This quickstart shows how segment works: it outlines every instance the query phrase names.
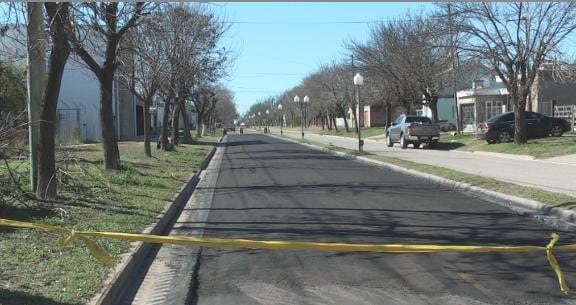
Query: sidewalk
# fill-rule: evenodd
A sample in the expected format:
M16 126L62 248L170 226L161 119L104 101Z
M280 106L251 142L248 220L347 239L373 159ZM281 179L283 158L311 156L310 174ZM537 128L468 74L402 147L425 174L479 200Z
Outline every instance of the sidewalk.
M542 160L533 160L521 156L517 157L511 155L478 153L455 151L445 151L422 149L402 149L396 145L391 148L387 147L383 141L378 141L367 139L364 144L364 150L371 153L404 159L410 161L439 166L462 172L478 175L516 184L532 187L576 197L576 155L571 155ZM357 139L337 136L321 135L305 132L305 138L309 140L355 150L359 147ZM295 138L300 138L300 132L284 130L284 135ZM280 130L272 129L273 133L278 134Z

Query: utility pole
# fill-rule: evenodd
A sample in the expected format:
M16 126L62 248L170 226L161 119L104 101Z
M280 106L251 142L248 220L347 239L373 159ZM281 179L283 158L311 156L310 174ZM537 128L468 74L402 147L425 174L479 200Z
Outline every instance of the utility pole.
M450 51L452 59L452 82L454 94L454 98L456 110L455 109L456 119L456 130L457 134L461 135L461 126L459 109L457 101L457 88L458 90L457 81L458 77L457 76L457 69L459 68L457 64L457 59L456 44L454 36L452 15L451 8L451 4L449 1L447 4L449 28L451 45L450 47Z
M527 72L525 73L529 74L530 72L530 61L532 54L532 45L530 42L530 26L529 28L530 22L530 18L527 16L523 16L519 19L524 21L525 23L525 31L526 41L525 45L527 57L526 55L526 68ZM532 111L531 86L529 88L528 86L527 105L527 111Z
M28 47L27 45L28 57L28 111L29 147L31 191L35 192L37 187L38 165L37 152L39 140L39 123L44 86L44 80L46 71L45 52L45 45L43 21L43 3L39 2L27 2L27 8L28 22L27 27Z
M360 131L359 120L360 111L358 103L356 103L356 105L352 111L354 111L354 117L357 119L354 121L356 125L356 129L357 135ZM354 55L352 53L351 58L351 79L353 79L355 75L356 71L355 73Z

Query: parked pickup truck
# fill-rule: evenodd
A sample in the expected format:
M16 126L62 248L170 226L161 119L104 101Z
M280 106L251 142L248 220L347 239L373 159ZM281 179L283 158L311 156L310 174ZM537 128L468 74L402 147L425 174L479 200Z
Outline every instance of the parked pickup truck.
M409 144L413 144L414 148L419 148L422 143L428 143L428 147L433 147L438 143L440 135L440 129L438 124L433 124L430 118L424 116L402 115L397 118L387 130L386 135L386 143L388 147L392 147L395 143L399 143L404 150Z

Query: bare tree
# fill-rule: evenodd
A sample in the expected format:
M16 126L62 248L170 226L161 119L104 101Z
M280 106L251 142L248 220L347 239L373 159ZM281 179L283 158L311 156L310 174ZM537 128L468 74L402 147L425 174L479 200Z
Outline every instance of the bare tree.
M37 195L41 198L55 198L57 194L56 183L55 148L56 111L65 65L70 53L70 46L66 36L66 25L69 21L69 3L64 2L58 3L52 3L46 2L44 4L48 20L47 27L51 40L51 48L48 63L46 84L42 100L42 108L40 116L40 120L38 154L38 168Z
M145 155L151 158L150 112L150 108L154 99L158 92L169 77L165 68L168 64L166 57L166 42L163 38L164 33L158 30L158 19L152 16L147 18L137 27L130 30L127 36L127 48L120 54L119 59L122 64L118 71L120 81L138 98L143 102L144 122L144 139Z
M352 42L347 45L361 64L361 68L369 74L385 82L392 91L399 94L398 98L404 106L407 112L411 112L416 105L421 105L423 101L430 109L433 122L438 120L437 104L439 91L447 87L450 75L443 72L448 69L451 59L447 50L448 43L444 41L448 36L443 34L439 29L437 20L422 16L406 15L410 22L405 22L401 20L395 20L375 26L371 31L371 37L367 43Z
M454 17L454 25L463 33L470 37L460 45L461 49L482 59L487 65L491 66L506 86L514 106L515 116L515 126L514 143L521 144L527 142L525 112L530 90L539 70L547 58L559 51L561 44L576 28L576 3L570 2L459 2L451 4L451 11L449 16L447 4L439 4L444 16Z
M38 118L38 122L34 121L28 122L29 127L33 124L39 124L38 145L30 148L36 150L37 155L35 160L38 168L35 191L38 198L47 199L54 199L57 195L56 180L55 147L56 111L64 68L70 53L70 45L66 38L68 30L66 26L69 21L69 12L70 4L65 2L54 2L50 3L44 3L34 8L30 3L23 5L12 3L3 7L7 24L0 30L0 34L5 51L9 51L8 57L16 63L25 57L20 52L24 47L23 42L28 41L27 48L30 53L36 53L36 58L44 59L48 51L47 70L41 69L46 74L44 80L39 82L42 92ZM40 27L41 36L37 36L30 34L37 32L31 29L35 25L29 24L26 32L23 32L25 16L30 20L32 14L40 14L44 21L36 25ZM25 36L29 39L21 39Z
M120 64L118 56L121 51L124 36L132 28L136 26L139 18L155 6L141 2L87 2L74 4L72 12L73 21L68 23L69 33L68 38L71 43L73 50L96 76L100 83L100 117L102 128L102 141L104 152L104 169L120 169L120 158L114 121L113 102L113 85L115 73ZM104 61L99 63L100 59Z
M234 96L232 92L228 89L224 87L219 87L216 91L216 97L218 101L215 106L214 113L215 111L215 118L217 123L225 124L229 124L233 122L238 116L238 115L234 101Z
M184 142L191 142L190 124L185 114L186 102L192 101L198 116L198 128L208 121L209 117L203 117L213 109L214 105L211 95L213 95L212 84L225 75L228 61L228 51L218 46L219 42L229 26L221 22L216 15L199 5L179 4L167 6L162 13L161 27L167 44L166 50L171 78L166 87L166 108L172 107L168 114L172 114L172 140L178 143L179 133L179 119L183 118L184 132ZM167 133L163 131L162 136L162 142L167 142ZM198 136L202 136L202 131L198 130Z

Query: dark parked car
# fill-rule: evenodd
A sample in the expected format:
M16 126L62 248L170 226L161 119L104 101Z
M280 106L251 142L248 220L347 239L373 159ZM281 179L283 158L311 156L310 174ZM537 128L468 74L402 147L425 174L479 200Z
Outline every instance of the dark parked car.
M487 121L478 125L476 133L477 139L486 140L489 144L512 141L514 136L514 112L507 112L495 116ZM545 137L550 136L559 137L565 132L570 131L570 124L565 119L545 116L539 113L529 112L525 112L526 116L527 132L527 136L530 138Z

